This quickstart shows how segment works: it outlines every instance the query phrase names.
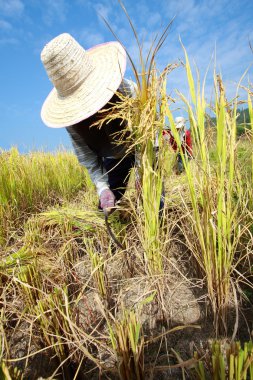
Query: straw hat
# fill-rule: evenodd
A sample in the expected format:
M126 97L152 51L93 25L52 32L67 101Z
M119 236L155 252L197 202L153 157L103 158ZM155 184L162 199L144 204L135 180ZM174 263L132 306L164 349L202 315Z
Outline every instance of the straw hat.
M72 36L67 33L63 33L52 40L44 47L41 53L41 60L54 87L46 99L41 110L41 117L44 123L49 127L58 128L70 126L90 117L103 107L112 97L118 88L123 78L126 68L126 53L121 44L115 41L97 45L88 50L84 50L81 46Z
M176 117L175 120L175 127L178 128L178 129L183 127L184 125L185 127L185 118L183 117Z

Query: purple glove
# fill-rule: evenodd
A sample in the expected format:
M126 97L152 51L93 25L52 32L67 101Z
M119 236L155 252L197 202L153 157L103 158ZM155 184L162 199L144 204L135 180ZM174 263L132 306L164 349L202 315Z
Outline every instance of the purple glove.
M109 209L115 206L115 197L112 191L108 189L104 189L100 195L100 205L103 210L109 208Z

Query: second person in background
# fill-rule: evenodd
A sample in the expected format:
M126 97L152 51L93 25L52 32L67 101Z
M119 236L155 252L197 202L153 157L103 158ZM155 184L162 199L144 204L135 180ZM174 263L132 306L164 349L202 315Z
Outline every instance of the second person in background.
M185 121L184 117L179 116L175 118L175 126L178 132L181 144L182 153L181 154L180 148L177 143L170 129L165 129L163 132L164 137L169 143L172 148L177 153L176 174L180 174L184 171L184 167L182 158L182 154L185 155L185 159L189 159L193 158L193 156L191 136L190 130L186 129Z

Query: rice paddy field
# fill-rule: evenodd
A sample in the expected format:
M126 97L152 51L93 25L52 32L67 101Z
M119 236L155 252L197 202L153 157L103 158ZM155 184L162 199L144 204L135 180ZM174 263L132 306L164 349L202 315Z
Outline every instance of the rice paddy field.
M122 380L171 379L205 379L226 380L253 379L253 348L252 341L253 319L252 259L253 247L253 215L252 86L246 89L244 101L250 111L251 127L245 135L238 140L236 133L238 98L226 99L226 91L219 76L214 77L215 100L211 107L216 120L213 126L209 125L210 105L206 104L203 84L194 82L186 51L185 63L190 95L178 94L187 112L193 138L194 160L184 159L184 171L180 176L174 172L175 155L161 135L165 125L169 122L173 133L179 141L171 110L171 99L166 95L167 77L175 67L169 64L161 74L155 68L155 55L164 38L164 33L151 55L148 67L143 64L141 73L135 71L138 90L136 98L122 98L122 103L115 106L106 118L120 117L127 120L129 133L124 137L130 151L137 152L139 160L138 170L141 186L139 190L135 190L135 171L133 170L126 194L114 213L109 216L110 228L120 245L110 235L102 213L97 210L98 197L86 169L81 167L73 153L61 151L54 153L33 152L21 155L15 148L0 153L0 281L1 293L0 346L0 379L118 379ZM162 214L158 209L164 186L165 204ZM155 153L154 144L158 137L160 150Z

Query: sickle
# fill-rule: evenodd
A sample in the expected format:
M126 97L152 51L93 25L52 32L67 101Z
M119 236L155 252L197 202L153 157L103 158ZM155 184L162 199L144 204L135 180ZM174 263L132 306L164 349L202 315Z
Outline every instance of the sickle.
M108 233L117 246L123 250L126 249L123 246L116 237L112 231L110 225L108 221L108 216L109 216L108 212L106 208L103 209L105 220L105 222Z

